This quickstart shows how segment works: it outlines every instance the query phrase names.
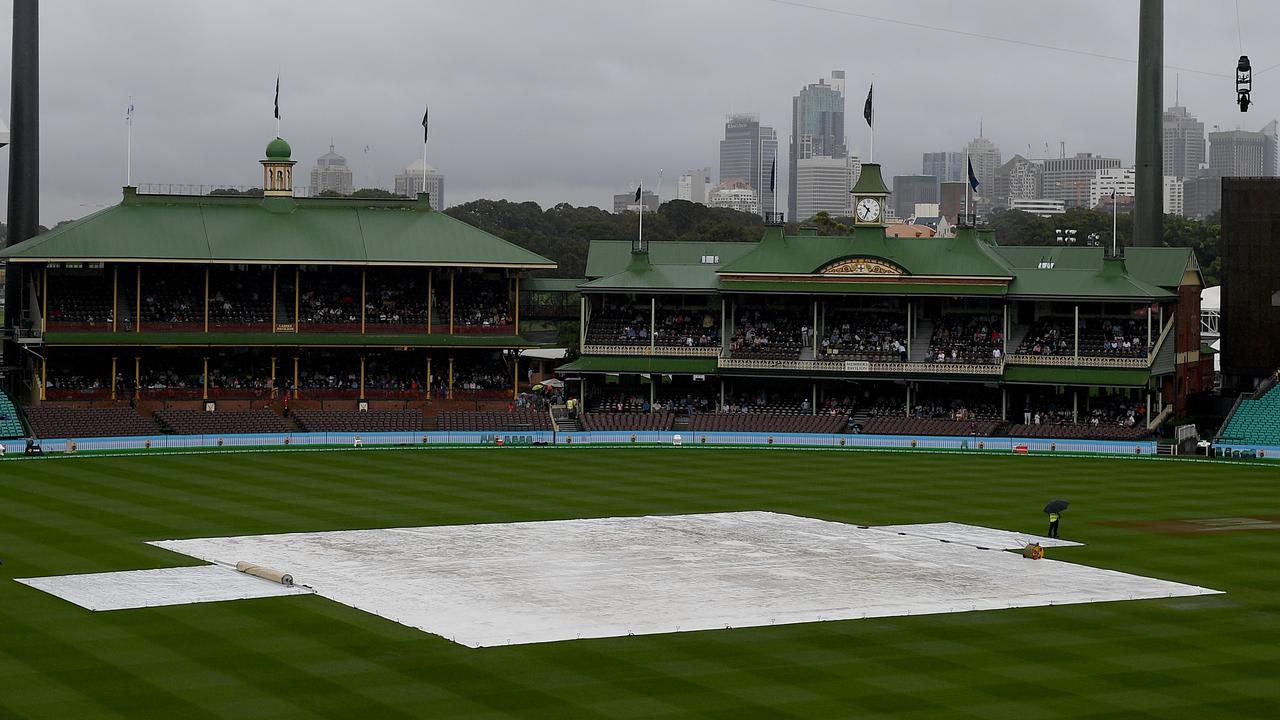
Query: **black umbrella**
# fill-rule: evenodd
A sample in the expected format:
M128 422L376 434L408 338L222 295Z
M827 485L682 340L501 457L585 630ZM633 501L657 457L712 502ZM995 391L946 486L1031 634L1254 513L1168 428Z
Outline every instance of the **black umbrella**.
M1056 499L1049 502L1044 508L1043 512L1048 513L1059 513L1067 509L1069 505L1069 501L1062 499Z

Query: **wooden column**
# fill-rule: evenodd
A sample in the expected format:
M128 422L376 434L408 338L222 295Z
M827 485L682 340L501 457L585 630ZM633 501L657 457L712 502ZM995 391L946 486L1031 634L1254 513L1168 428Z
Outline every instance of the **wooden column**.
M365 397L365 380L366 356L362 354L360 357L359 370L359 398L363 400Z
M366 333L366 324L367 290L366 285L367 273L367 269L362 268L361 281L361 288L360 331L362 335ZM363 388L361 394L363 398Z
M278 267L272 267L272 274L271 308L272 326L272 332L275 333L277 329L278 319L277 314L277 291Z
M294 333L300 332L300 266L295 266L295 312Z
M118 305L119 265L113 265L113 282L112 315L112 333L116 332L118 327Z
M428 352L426 370L426 396L428 400L432 399L434 390L433 386L432 363L432 356L430 352Z
M140 396L140 388L141 380L140 376L141 366L141 358L140 354L135 354L135 375L134 396L135 402Z
M519 393L519 351L515 350L516 354L513 363L513 393L512 397L513 401L518 397Z
M434 308L433 287L433 271L428 269L428 286L427 293L428 297L427 308L427 333L432 335L432 320Z
M113 354L111 358L111 371L110 382L111 400L114 401L117 399L117 383L118 361L117 355Z
M299 368L299 357L296 353L293 357L293 391L295 399L300 397Z
M456 272L452 268L450 271L450 295L449 318L449 334L454 334L455 308L455 280Z
M47 323L48 313L47 309L49 292L48 275L48 267L46 263L43 268L41 287L42 291L41 331L42 335L47 329Z
M210 284L210 266L206 266L205 273L204 298L204 332L208 334L209 328L209 306Z
M141 332L141 264L137 264L136 271L135 324L135 332Z
M519 336L520 334L520 279L518 275L515 278L515 292L514 315L514 335Z
M1075 364L1078 364L1079 360L1079 337L1080 333L1079 312L1078 303L1074 307L1074 334L1073 357Z
M656 295L651 298L651 317L649 339L650 340L649 347L650 355L652 355L654 351L656 343Z
M47 370L48 351L46 347L44 354L41 357L41 375L39 391L39 399L43 402L46 398Z
M278 393L276 381L277 377L277 356L273 354L271 357L270 368L270 396L272 400L276 399Z
M202 400L208 400L209 396L208 392L209 388L209 379L208 375L209 371L209 363L208 358L206 355L203 359L203 381Z
M448 359L448 368L447 391L446 397L449 399L453 399L453 384L454 374L453 372L454 358L451 352Z

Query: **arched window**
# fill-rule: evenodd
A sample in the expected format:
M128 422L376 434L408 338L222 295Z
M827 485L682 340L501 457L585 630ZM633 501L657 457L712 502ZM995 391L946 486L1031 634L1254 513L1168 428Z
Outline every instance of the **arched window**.
M284 189L286 187L284 181L284 170L280 169L282 170L277 170L277 180L275 189L280 190Z

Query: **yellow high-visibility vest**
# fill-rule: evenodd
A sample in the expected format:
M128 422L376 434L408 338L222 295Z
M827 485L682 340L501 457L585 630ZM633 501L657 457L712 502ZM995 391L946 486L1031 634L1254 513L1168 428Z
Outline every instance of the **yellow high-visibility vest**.
M1057 513L1051 513L1050 512L1049 517L1050 522L1057 522L1059 519L1059 514Z

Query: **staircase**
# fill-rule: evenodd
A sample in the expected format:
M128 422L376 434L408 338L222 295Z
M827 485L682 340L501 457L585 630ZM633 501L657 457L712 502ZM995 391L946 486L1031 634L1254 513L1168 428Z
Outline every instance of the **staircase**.
M1031 328L1031 324L1011 324L1007 344L1007 354L1016 354L1023 341Z
M929 319L922 318L917 321L915 328L915 336L910 342L908 358L909 362L921 362L925 360L933 334L934 322Z

